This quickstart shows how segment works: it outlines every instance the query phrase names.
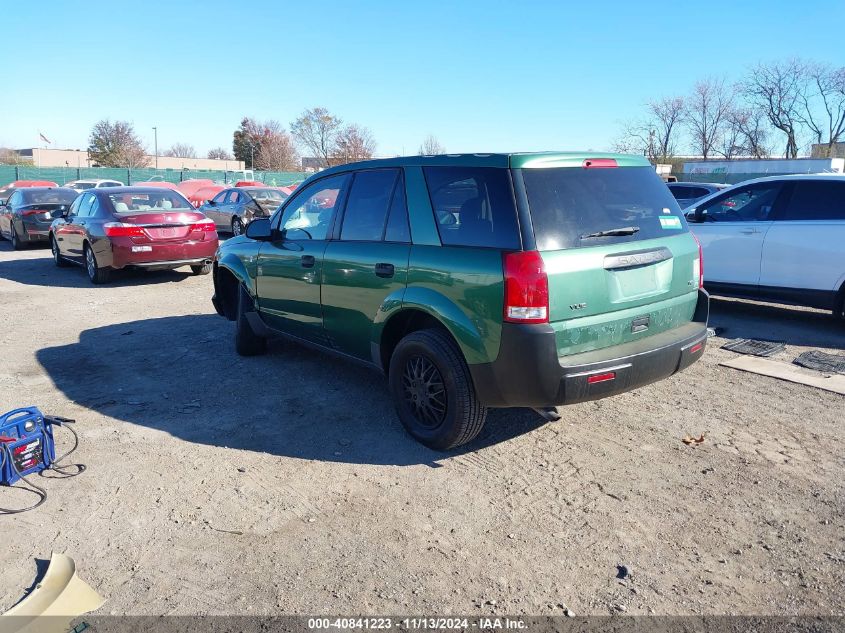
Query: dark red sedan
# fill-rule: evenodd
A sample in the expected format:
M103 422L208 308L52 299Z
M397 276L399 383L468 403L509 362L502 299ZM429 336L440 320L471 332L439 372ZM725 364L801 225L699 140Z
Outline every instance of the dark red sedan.
M67 211L52 223L49 238L56 266L65 266L69 262L84 265L93 284L107 282L112 270L134 267L151 270L172 269L188 265L195 275L210 273L213 257L219 244L214 222L195 209L180 192L166 188L133 186L92 189L79 195Z

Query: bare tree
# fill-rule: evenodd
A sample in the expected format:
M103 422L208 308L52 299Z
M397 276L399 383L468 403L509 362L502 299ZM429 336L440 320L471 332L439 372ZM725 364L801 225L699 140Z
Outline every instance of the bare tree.
M804 63L796 59L766 64L760 63L753 69L742 85L742 89L751 106L761 110L768 119L771 125L782 132L786 137L784 156L788 158L797 158L799 149L798 138L802 123L803 96L805 87L806 69Z
M321 161L323 167L329 166L334 155L337 151L337 145L338 135L341 130L342 120L331 114L326 108L316 107L305 111L290 127L292 135L303 148Z
M446 149L438 140L434 135L428 135L424 140L419 149L419 155L438 155L446 153Z
M131 168L148 166L150 162L146 150L137 136L131 123L124 121L117 121L113 123L105 119L94 124L89 137L89 154L93 163L105 167L127 167Z
M828 158L832 153L834 145L842 139L845 134L845 67L836 69L820 64L811 64L806 67L806 83L801 95L802 110L799 119L808 128L817 144L827 146L825 154Z
M300 159L290 135L283 131L270 131L262 137L259 150L255 157L256 167L261 170L270 171L297 171L301 168Z
M685 115L685 103L683 97L669 97L647 103L647 118L639 121L631 121L624 124L621 136L614 144L614 150L629 153L640 153L646 156L653 162L666 162L676 154L678 138Z
M233 157L230 152L223 147L218 147L212 149L208 151L207 156L208 159L226 160L233 160Z
M722 79L708 78L696 83L687 103L685 122L691 139L691 148L694 153L699 154L706 160L723 141L722 137L725 131L728 114L732 111L734 102L734 89Z
M185 158L197 158L197 154L195 149L192 145L183 143L175 143L167 150L162 155L166 157Z
M728 130L723 141L723 147L727 145L727 139L730 137L731 151L723 149L723 154L727 158L732 158L738 155L749 156L759 159L769 157L771 152L767 143L769 134L769 120L761 109L743 108L735 108L727 114L727 126Z
M333 162L340 164L371 159L374 155L376 144L369 130L356 124L350 124L341 129L337 135L336 140L336 150L334 155Z

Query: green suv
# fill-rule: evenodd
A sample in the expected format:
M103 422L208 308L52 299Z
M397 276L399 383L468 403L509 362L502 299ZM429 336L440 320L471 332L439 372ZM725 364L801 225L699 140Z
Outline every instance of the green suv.
M548 419L556 419L555 406L601 398L627 391L674 374L701 358L707 339L708 296L702 288L701 250L670 192L643 157L610 154L524 153L402 157L349 164L327 169L307 179L270 218L252 221L246 233L220 245L213 267L216 312L236 323L235 346L240 355L263 353L268 337L285 336L367 364L386 373L399 418L413 438L434 449L447 449L471 441L483 427L488 407L532 407Z

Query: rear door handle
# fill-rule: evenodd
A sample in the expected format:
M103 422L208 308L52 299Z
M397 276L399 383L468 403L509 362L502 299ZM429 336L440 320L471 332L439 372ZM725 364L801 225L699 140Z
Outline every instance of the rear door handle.
M395 269L394 265L387 263L377 263L374 268L376 276L383 278L390 278L394 276Z
M301 258L301 266L304 268L310 268L314 267L316 261L314 256L308 255L303 255Z

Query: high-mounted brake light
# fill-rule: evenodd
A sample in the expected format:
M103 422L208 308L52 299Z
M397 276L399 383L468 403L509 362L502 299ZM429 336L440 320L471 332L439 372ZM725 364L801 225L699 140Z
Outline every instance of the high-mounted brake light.
M504 284L504 318L505 322L532 324L548 322L549 302L549 293L548 280L541 254L536 251L523 251L503 254Z
M698 280L698 287L703 289L704 285L703 249L699 240L694 234L692 234L698 246L698 256L693 263L693 280L697 278Z
M615 159L605 158L594 158L590 159L585 159L583 162L583 168L614 168L618 167L618 163Z
M119 222L110 222L103 225L106 236L111 237L140 237L144 236L144 231L142 227L131 224Z

